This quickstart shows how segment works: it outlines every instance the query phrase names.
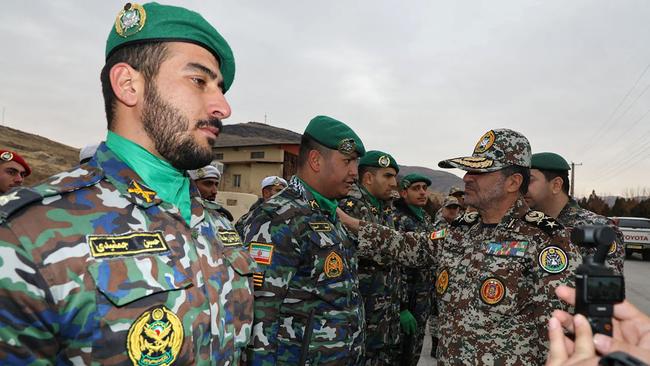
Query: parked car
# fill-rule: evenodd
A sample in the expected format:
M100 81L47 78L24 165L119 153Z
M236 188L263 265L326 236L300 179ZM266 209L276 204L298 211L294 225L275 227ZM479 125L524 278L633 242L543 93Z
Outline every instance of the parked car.
M646 218L632 217L613 217L611 218L622 232L624 236L625 252L626 258L630 258L633 252L637 252L641 253L643 260L650 261L650 219Z

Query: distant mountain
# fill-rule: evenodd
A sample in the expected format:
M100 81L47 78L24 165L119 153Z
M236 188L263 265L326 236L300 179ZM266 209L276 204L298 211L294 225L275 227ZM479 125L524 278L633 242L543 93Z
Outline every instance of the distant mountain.
M430 190L446 194L452 186L462 188L464 187L464 183L462 179L455 175L444 171L435 170L428 168L416 166L408 166L400 165L399 179L400 179L404 176L413 173L421 174L431 179L432 183Z
M48 139L41 136L21 131L0 125L0 149L5 149L17 152L24 158L32 170L32 174L26 178L24 185L31 185L40 181L50 176L78 165L79 149L62 144Z

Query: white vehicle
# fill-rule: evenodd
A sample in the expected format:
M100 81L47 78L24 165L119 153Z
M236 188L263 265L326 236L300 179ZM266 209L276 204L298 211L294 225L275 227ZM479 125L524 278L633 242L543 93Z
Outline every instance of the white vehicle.
M624 236L625 253L626 258L630 258L633 252L638 252L642 254L642 258L647 261L650 260L650 219L646 218L630 217L612 217L612 219L622 232Z

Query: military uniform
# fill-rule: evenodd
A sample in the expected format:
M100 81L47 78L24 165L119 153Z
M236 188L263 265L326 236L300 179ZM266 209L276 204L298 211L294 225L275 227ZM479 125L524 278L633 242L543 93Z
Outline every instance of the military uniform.
M401 350L402 365L417 365L422 348L427 321L432 312L432 287L434 266L429 265L421 267L401 267L402 284L404 289L401 304L401 309L408 309L416 319L417 325L415 334L409 336L402 331ZM397 230L405 232L420 232L429 234L435 231L431 217L422 210L422 217L417 216L401 198L395 205L395 226Z
M399 351L400 325L399 321L400 303L400 273L399 268L394 261L386 258L376 261L364 251L358 251L360 289L364 304L366 317L365 365L389 365L394 363L397 359ZM390 203L380 202L372 196L362 186L354 185L348 197L340 201L340 208L352 217L390 227L394 227ZM356 243L356 235L352 236Z
M81 364L172 364L234 365L250 339L253 310L252 273L256 267L230 223L218 211L220 206L200 198L194 185L191 191L191 222L188 226L176 207L162 200L142 182L139 176L102 144L91 162L73 170L59 174L33 188L25 188L0 198L0 251L2 259L0 289L0 328L4 330L0 348L0 364L31 364L39 362Z

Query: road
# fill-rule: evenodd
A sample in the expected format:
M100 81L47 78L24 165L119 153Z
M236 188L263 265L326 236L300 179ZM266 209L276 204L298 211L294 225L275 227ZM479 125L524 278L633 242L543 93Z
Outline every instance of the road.
M650 314L650 262L646 262L642 261L640 255L634 253L634 257L625 261L625 271L626 293L627 299L644 312ZM417 366L436 366L436 361L430 356L431 346L431 339L429 334L427 333L425 340L421 357Z

